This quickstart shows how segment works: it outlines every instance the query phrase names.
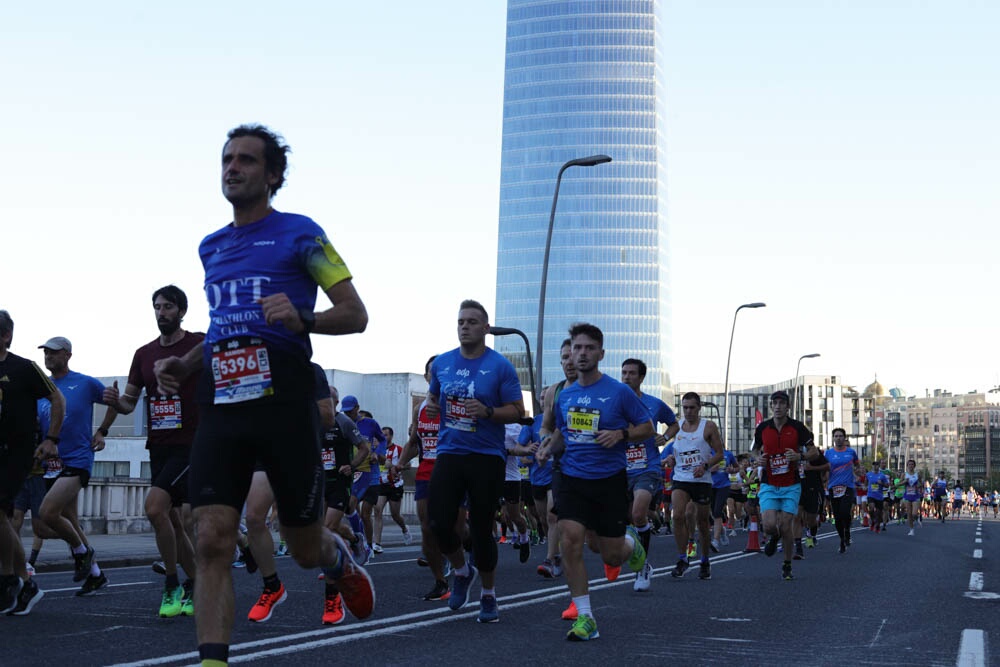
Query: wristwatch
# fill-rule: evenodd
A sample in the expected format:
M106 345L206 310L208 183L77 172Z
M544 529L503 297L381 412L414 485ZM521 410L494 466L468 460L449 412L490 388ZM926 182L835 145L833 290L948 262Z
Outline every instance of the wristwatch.
M298 314L303 324L305 333L310 333L314 330L316 322L315 312L307 308L298 308Z
M620 430L622 434L623 439L627 441L629 440L629 432L628 428L622 428Z

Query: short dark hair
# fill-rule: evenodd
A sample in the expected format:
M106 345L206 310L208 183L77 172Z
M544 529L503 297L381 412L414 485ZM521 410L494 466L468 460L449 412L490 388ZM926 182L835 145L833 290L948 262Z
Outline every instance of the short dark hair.
M241 137L250 136L260 138L265 144L264 156L266 168L269 174L277 176L277 180L271 188L271 197L284 185L288 165L287 154L292 151L281 135L260 124L243 124L229 131L227 141Z
M488 322L489 318L488 314L484 306L478 301L470 299L466 299L461 302L459 310L470 309L475 309L480 311L483 315L485 321Z
M701 399L699 394L693 391L685 392L682 397L682 401L687 400L695 400L700 407L701 405Z
M12 335L14 324L10 315L7 310L0 310L0 335Z
M394 430L389 426L383 426L381 430L388 431L390 435L394 435Z
M569 330L570 340L579 335L585 335L598 342L599 346L603 349L603 342L604 338L603 333L597 326L587 323L579 322L572 325Z
M430 357L425 364L425 369L424 374L426 375L429 371L432 364L437 357L438 355L435 354Z
M187 311L188 305L188 301L186 295L183 290L173 285L167 285L156 290L152 296L152 302L155 304L156 299L161 296L167 301L176 305L179 310Z
M571 338L565 338L560 347L560 351L563 347L570 347L572 346L572 342Z
M373 419L373 414L370 412L366 410L359 410L358 413L361 416L369 419Z
M847 435L847 434L845 429L840 427L835 427L831 432L831 437L836 435L838 432L842 433L845 437L846 439Z
M647 368L646 364L642 361L638 359L633 358L629 358L622 362L622 369L627 365L633 365L637 366L639 370L640 376L645 377L647 373Z

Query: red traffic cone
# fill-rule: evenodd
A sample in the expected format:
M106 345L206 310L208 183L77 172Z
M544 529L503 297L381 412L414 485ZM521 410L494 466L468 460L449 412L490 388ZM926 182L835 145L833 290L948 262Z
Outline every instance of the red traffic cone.
M755 515L751 515L748 531L748 541L744 552L761 552L762 550L760 546L758 528L758 517Z

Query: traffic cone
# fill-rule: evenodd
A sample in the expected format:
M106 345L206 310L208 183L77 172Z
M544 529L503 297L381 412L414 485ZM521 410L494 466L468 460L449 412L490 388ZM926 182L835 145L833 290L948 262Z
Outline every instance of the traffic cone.
M755 515L751 515L748 531L748 540L747 545L744 551L748 553L753 552L761 552L758 529L758 517Z

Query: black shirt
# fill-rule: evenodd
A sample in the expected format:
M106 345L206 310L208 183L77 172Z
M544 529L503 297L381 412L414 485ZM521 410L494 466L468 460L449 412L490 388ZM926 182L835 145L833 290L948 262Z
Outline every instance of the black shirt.
M8 352L6 359L0 362L0 445L33 445L37 419L37 400L45 398L57 391L55 385L34 362Z

